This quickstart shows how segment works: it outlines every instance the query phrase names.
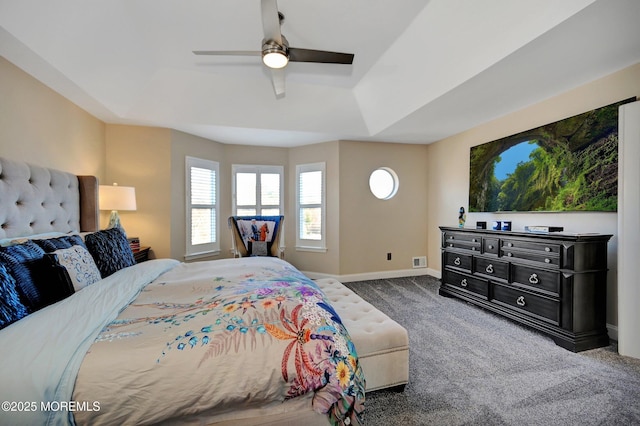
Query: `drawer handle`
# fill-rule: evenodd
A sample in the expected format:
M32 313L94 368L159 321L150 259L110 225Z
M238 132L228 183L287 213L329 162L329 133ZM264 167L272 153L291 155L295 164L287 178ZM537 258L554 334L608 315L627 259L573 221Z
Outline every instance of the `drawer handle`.
M509 247L513 247L513 243L510 242L506 245Z
M492 264L490 264L485 268L486 272L492 274L494 272L494 268Z
M474 238L473 237L472 242L476 243L474 242L477 242L477 239Z
M455 244L451 243L450 242L449 247L453 247L454 245Z
M512 257L514 255L510 252L508 252L507 255L508 257Z
M533 273L529 278L529 282L532 284L538 284L539 282L539 281L538 277L536 273Z
M463 287L467 287L468 285L468 283L466 279L467 278L463 279L462 280L460 284Z
M454 236L452 235L448 237L450 238L448 239L453 240L454 238Z
M453 261L454 265L459 266L461 264L461 260L458 256L454 261L454 263Z
M490 250L494 249L494 246L492 245L488 245L488 249Z
M526 304L524 296L519 296L516 301L517 305L518 305L522 307L526 305Z
M545 263L551 263L551 260L549 258L545 258Z
M476 251L476 247L472 247L472 251Z
M549 247L545 247L545 252L550 252L553 250Z

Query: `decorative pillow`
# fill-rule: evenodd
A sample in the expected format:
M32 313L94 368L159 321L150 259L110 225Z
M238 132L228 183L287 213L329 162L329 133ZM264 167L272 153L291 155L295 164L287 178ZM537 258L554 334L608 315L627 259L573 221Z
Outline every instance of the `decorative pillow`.
M245 248L250 256L271 256L271 250L274 238L278 232L280 216L257 216L255 217L242 217L236 218L236 223L239 233L242 238Z
M38 289L34 282L31 271L28 266L29 262L34 260L41 259L45 254L43 250L32 241L27 241L21 244L14 245L7 247L0 247L0 262L3 262L9 272L16 281L16 287L22 303L31 313L42 306Z
M85 237L85 243L87 248L91 254L100 272L102 279L126 267L131 266L136 264L134 257L126 236L123 231L118 228L112 228L90 234Z
M78 291L83 288L100 280L101 276L100 272L93 258L89 252L84 246L79 245L75 245L70 248L60 249L48 255L57 258L58 263L66 269L74 290Z
M40 304L37 308L39 309L59 301L69 296L74 293L74 286L66 269L58 263L57 256L53 254L45 254L43 258L27 262L26 266L30 269L34 283L38 290L40 297Z
M18 320L24 317L28 314L27 308L21 303L20 298L15 286L16 284L15 280L3 264L0 264L0 329L1 329Z
M34 240L34 243L40 247L47 253L51 253L57 250L69 248L75 245L80 245L86 247L82 239L79 235L65 235L58 237L54 238L42 239Z

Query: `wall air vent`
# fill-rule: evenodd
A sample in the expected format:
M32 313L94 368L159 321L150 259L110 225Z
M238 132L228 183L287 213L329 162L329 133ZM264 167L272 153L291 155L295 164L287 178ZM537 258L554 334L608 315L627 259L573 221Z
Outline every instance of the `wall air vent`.
M426 256L420 256L418 257L413 257L412 260L412 264L413 268L426 268Z

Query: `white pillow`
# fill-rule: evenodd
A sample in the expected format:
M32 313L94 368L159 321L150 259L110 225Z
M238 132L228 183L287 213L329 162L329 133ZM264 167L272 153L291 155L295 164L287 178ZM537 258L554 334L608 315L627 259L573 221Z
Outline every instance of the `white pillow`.
M54 251L58 258L60 265L66 268L76 292L83 288L100 280L101 276L99 271L90 253L85 247L79 245L75 245L66 249L61 249Z

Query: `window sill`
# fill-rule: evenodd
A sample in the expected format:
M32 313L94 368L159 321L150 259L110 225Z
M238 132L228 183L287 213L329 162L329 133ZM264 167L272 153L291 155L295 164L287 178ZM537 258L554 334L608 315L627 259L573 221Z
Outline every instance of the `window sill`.
M328 248L324 247L316 247L300 246L296 246L296 251L307 252L311 252L326 253Z
M196 260L205 258L213 256L217 256L220 255L220 250L214 250L212 251L202 252L190 254L185 254L184 259L185 261Z

